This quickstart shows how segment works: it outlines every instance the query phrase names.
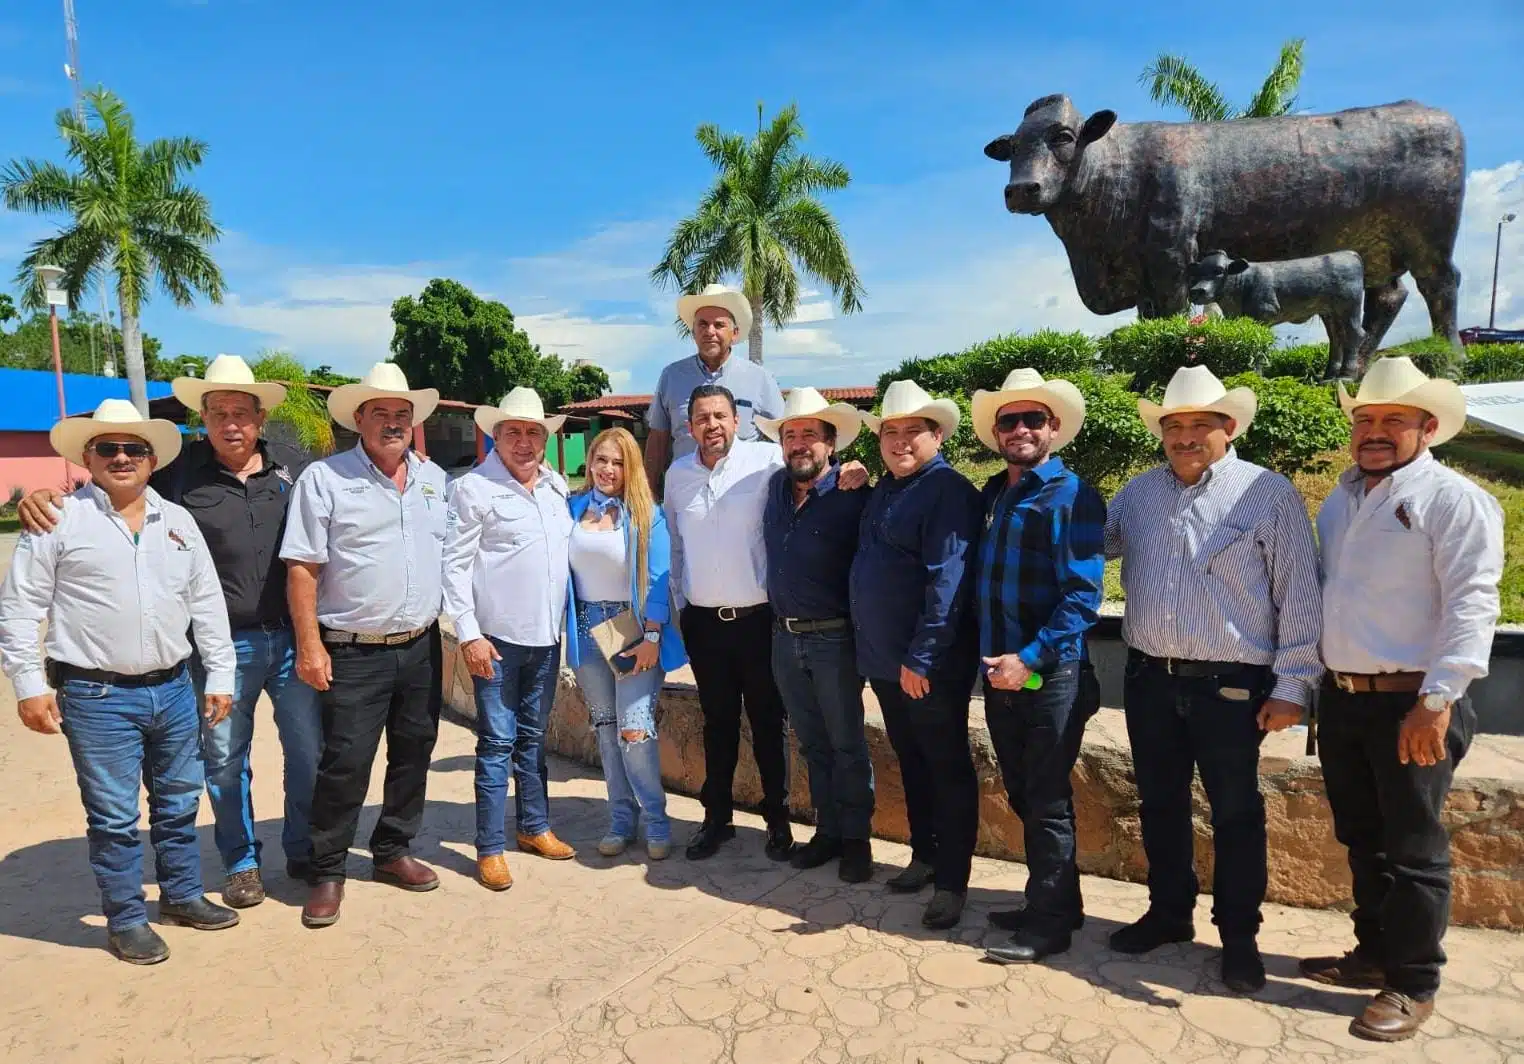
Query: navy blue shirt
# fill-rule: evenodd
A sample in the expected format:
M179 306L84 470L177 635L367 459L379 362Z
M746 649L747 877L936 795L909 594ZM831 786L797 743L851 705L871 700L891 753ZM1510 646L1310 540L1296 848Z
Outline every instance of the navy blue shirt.
M873 491L862 518L858 549L851 567L851 602L859 671L869 679L898 680L901 665L923 676L949 663L950 652L975 626L968 608L982 516L982 501L979 491L939 454L912 476L902 479L885 474Z
M844 490L837 486L840 465L835 465L809 490L801 507L795 508L792 480L785 468L773 473L763 521L767 561L767 590L770 604L775 616L806 620L825 620L850 616L850 571L857 546L861 517L872 493L868 489Z

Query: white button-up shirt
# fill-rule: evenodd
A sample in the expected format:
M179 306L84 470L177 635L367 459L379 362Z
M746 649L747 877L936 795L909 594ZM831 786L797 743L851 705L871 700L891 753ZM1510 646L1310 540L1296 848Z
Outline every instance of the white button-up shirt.
M495 449L480 465L460 477L452 487L444 552L444 606L462 643L487 635L512 644L531 648L558 644L566 605L569 574L568 546L573 524L568 507L568 487L560 475L543 464L532 489L517 481Z
M232 694L236 662L221 585L202 534L188 512L146 488L146 516L137 540L102 490L90 483L62 500L58 527L42 536L22 533L0 595L0 664L13 683L18 700L45 694L48 689L38 643L38 623L47 619L46 652L49 659L84 668L136 675L175 667L191 655L190 629L207 671L206 693Z
M359 442L355 448L311 464L297 480L280 555L285 560L321 565L317 591L317 619L323 627L361 634L394 634L432 625L440 615L442 551L446 522L446 475L441 467L408 451L406 488L399 492L395 483L375 466Z
M1497 500L1470 480L1448 468L1426 453L1381 481L1367 494L1359 469L1349 470L1318 514L1323 576L1323 660L1330 670L1350 673L1425 672L1422 690L1460 699L1470 682L1487 674L1494 630L1500 613L1498 585L1504 565L1503 512Z
M772 473L785 465L780 446L769 442L753 442L736 439L729 453L710 470L700 462L696 450L675 462L666 475L664 504L672 546L673 593L677 608L687 603L705 607L744 607L766 602L766 555L762 520Z

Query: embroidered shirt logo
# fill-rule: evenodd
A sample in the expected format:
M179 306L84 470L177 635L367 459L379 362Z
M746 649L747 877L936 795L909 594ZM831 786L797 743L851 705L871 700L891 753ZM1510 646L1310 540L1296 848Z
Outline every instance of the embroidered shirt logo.
M174 529L170 529L167 533L168 539L176 545L176 549L182 551L188 551L192 548L180 532Z
M287 468L283 466L277 466L274 470L275 476L288 485L294 484L293 477Z
M1412 526L1409 512L1405 502L1399 502L1395 509L1395 516L1405 529L1410 530Z

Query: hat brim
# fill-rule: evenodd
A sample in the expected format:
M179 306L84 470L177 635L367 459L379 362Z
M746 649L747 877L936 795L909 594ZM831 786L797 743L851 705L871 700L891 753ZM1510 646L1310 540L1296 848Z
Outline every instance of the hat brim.
M961 420L961 414L956 402L950 399L936 399L916 409L901 412L883 413L876 415L865 413L861 415L864 425L875 435L879 435L883 423L887 421L918 417L936 421L943 430L944 438L952 436L957 430Z
M1341 381L1337 387L1339 402L1347 417L1352 421L1355 410L1362 406L1381 405L1395 405L1413 407L1427 412L1438 420L1439 426L1430 446L1437 446L1454 438L1465 426L1467 418L1465 396L1456 382L1442 379L1430 379L1420 386L1393 398L1373 399L1362 401L1348 395Z
M504 413L499 406L483 405L476 408L473 417L477 426L486 436L491 437L498 425L506 421L516 421L540 425L545 428L548 436L556 434L566 421L566 415L556 415L538 419Z
M49 433L50 444L59 456L70 462L82 464L84 452L91 440L104 435L132 435L152 446L160 468L171 462L181 453L182 437L179 426L165 419L150 419L138 422L120 422L100 421L92 417L70 417L56 423Z
M1038 388L994 391L975 391L971 401L971 417L976 436L986 447L998 453L1002 450L994 431L994 424L1000 410L1011 403L1025 401L1040 403L1048 408L1060 421L1060 428L1053 438L1049 452L1056 452L1074 440L1083 426L1086 410L1084 398L1076 386L1062 379L1047 381Z
M753 319L751 307L742 294L734 292L714 294L705 294L701 293L681 296L676 304L679 317L691 331L697 311L702 307L711 306L726 310L735 320L738 333L743 338L749 336Z
M204 395L215 392L238 392L251 395L257 399L264 410L269 411L281 405L287 396L286 386L275 382L229 383L212 381L191 377L179 377L171 382L172 393L186 408L199 413Z
M1189 413L1217 413L1234 420L1235 428L1229 438L1236 439L1242 436L1251 425L1257 409L1257 397L1251 388L1237 387L1226 392L1220 399L1208 404L1167 408L1143 398L1138 399L1139 415L1145 426L1155 437L1162 440L1161 420L1167 416Z
M435 389L418 389L406 391L397 391L382 389L359 383L339 386L330 393L327 402L330 415L336 423L349 430L358 432L355 415L360 405L369 400L381 398L404 399L410 402L413 408L413 427L422 424L435 410L439 401L439 392Z
M834 403L820 410L808 413L800 413L778 418L754 417L754 424L765 437L779 443L783 426L790 421L810 419L818 420L831 424L836 430L835 448L841 450L850 445L860 433L863 423L863 415L855 408L845 403Z

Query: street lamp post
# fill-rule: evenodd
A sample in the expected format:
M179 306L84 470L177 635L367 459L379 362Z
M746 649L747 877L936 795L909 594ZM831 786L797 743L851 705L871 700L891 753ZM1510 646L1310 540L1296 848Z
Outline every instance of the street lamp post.
M1516 219L1516 215L1511 212L1503 215L1497 225L1497 231L1494 268L1488 329L1495 328L1495 318L1502 231L1504 224L1512 222Z
M46 301L49 307L53 358L60 420L68 417L67 413L61 357L58 316L58 307L68 305L68 293L58 285L66 272L62 268L52 265L40 265L36 272L44 287ZM71 480L68 458L65 458L64 485L68 485Z

